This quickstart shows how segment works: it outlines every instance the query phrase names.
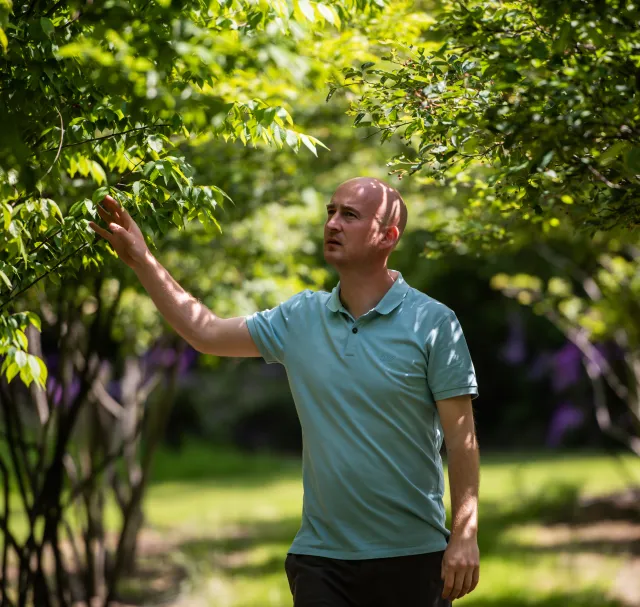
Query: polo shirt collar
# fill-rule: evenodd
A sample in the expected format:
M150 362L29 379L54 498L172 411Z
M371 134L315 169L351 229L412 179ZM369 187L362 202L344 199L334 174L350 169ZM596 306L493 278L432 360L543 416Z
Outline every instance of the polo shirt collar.
M410 288L399 271L397 278L384 296L374 309L380 314L388 314L394 310L403 300ZM330 296L327 301L326 305L332 312L345 311L339 296L340 281L332 291Z

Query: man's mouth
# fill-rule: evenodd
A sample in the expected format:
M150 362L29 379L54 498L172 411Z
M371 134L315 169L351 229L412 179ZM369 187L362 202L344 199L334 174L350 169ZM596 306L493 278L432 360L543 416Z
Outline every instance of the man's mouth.
M328 244L342 245L341 244L341 243L335 239L329 239L325 242Z

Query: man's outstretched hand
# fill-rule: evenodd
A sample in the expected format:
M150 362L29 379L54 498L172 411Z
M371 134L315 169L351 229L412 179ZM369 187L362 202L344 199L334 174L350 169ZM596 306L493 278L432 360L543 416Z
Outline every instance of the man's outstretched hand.
M133 269L145 260L148 249L142 233L138 226L125 209L119 205L117 201L107 195L98 206L98 212L101 218L106 222L108 230L103 229L93 222L89 221L89 226L99 235L108 241L116 252L121 260Z

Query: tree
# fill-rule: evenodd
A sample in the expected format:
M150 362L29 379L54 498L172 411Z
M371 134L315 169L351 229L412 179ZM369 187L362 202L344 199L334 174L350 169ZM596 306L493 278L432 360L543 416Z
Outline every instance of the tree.
M538 0L510 3L493 0L446 1L432 28L412 44L389 42L390 49L376 68L373 62L360 69L345 69L344 81L332 83L331 92L355 84L365 86L365 93L351 106L355 126L379 128L382 143L398 130L410 149L392 158L389 163L400 176L411 175L425 185L446 185L458 213L441 218L433 228L432 253L440 244L465 249L485 250L510 240L523 225L549 233L564 223L593 235L597 230L627 232L640 226L640 33L637 27L640 7L619 0L542 2Z
M492 285L547 317L583 353L586 370L593 383L596 416L602 428L639 454L640 425L637 326L638 227L640 223L640 74L640 6L618 0L544 2L539 0L509 3L496 0L445 1L431 28L413 43L389 41L390 52L358 69L345 69L342 80L331 83L330 94L354 84L366 90L350 107L356 127L375 127L382 144L397 131L409 149L389 159L393 172L445 193L444 203L432 214L425 254L433 257L447 251L483 253L502 245L530 246L544 256L555 272L549 283L527 273L495 276ZM584 250L584 267L551 249L544 241L555 238L574 242L571 248ZM598 343L613 340L626 363L616 370L598 350ZM622 418L611 415L606 400L605 383L628 406Z
M534 312L548 319L580 352L584 368L592 386L596 420L602 430L640 457L640 333L638 325L640 314L640 250L635 246L626 246L615 239L610 239L601 235L587 247L583 245L583 259L576 259L576 245L568 247L552 246L548 243L537 243L533 248L550 264L551 276L545 279L523 272L513 275L498 273L491 280L492 287L515 299L523 305L532 307ZM614 407L611 396L626 405L621 412Z
M141 377L139 358L167 328L145 311L143 299L102 244L98 246L86 228L87 218L96 216L95 205L107 190L129 208L152 244L165 249L188 278L196 244L202 245L221 229L214 213L237 182L257 185L236 165L226 170L200 172L194 154L224 159L224 150L250 144L315 151L319 141L295 129L287 97L300 88L316 86L368 48L359 34L372 21L371 36L383 35L403 14L375 21L383 2L294 3L293 15L285 3L222 2L211 8L197 1L176 7L139 2L111 6L87 4L19 3L1 17L6 40L1 88L11 93L0 98L0 124L7 135L0 146L0 197L6 229L0 237L2 294L2 371L10 384L2 394L3 421L10 454L0 459L7 490L1 520L4 538L3 566L11 550L19 565L17 596L10 592L3 574L2 600L68 603L73 581L60 550L61 530L73 541L76 527L68 528L70 505L78 503L87 522L78 567L84 577L80 597L88 600L93 592L107 603L113 598L117 578L127 560L140 522L140 502L151 456L168 405L156 407L141 462L139 450L141 425L130 420L151 421L144 405L153 385ZM253 205L224 207L231 223L252 243L279 212L290 225L303 224L311 209L281 209L271 205L242 221ZM70 398L64 407L42 391L48 380L36 328L44 328L34 310L39 308L47 326L43 338L66 336L54 342L67 356L55 378ZM110 554L103 541L102 509L107 488L115 491L124 516L117 549ZM267 267L303 268L305 255L287 259L266 254L252 275L263 290L249 296L260 302L274 296L276 284L264 286ZM16 489L29 523L26 540L21 543L10 532L8 521L12 488ZM333 41L318 25L324 17L328 26L349 18L354 28ZM117 375L130 389L117 400L104 386ZM321 281L324 275L309 267L301 274L308 285ZM53 552L54 580L46 574L43 555ZM216 254L231 251L238 234L232 236ZM120 455L127 452L123 476L118 477ZM127 410L125 419L112 415L118 405ZM197 217L202 230L184 229ZM259 257L267 241L261 241L253 255ZM350 53L339 46L352 38ZM289 288L299 290L300 281L290 281ZM105 367L106 357L116 363Z

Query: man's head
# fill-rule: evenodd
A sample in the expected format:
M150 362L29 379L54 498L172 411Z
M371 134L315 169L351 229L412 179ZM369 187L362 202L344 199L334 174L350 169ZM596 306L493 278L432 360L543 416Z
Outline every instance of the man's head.
M327 219L324 230L324 253L326 261L337 268L384 265L387 259L397 244L405 228L407 220L407 209L401 196L395 189L378 179L369 177L357 177L342 183L337 189L327 207Z

